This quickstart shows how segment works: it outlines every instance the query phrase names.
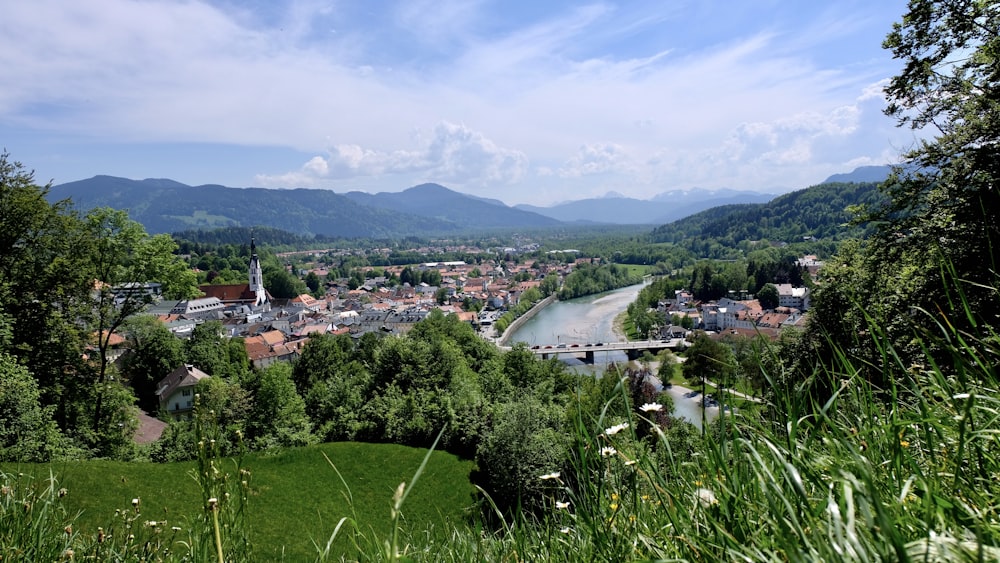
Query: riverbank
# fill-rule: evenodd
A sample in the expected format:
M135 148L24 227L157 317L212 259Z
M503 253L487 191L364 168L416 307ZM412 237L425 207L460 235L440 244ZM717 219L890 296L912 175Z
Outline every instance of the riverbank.
M497 345L502 346L507 346L510 335L514 334L524 323L530 320L542 310L556 300L557 296L554 294L543 299L537 303L523 315L515 319L506 329L503 334L498 337L496 341Z
M614 317L611 328L614 335L619 338L619 340L624 342L628 340L627 334L624 327L624 323L627 317L627 312L623 311Z

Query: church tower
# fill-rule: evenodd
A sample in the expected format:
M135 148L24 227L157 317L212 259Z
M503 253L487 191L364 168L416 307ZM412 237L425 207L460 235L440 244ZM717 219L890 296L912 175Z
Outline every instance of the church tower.
M251 237L251 256L249 268L249 289L255 296L254 306L259 306L267 303L267 297L263 283L262 271L257 254L253 237Z

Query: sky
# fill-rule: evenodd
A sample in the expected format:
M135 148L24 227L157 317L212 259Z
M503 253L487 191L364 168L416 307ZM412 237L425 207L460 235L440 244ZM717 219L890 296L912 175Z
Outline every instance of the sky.
M426 182L508 203L542 205L614 194L641 199L674 190L738 189L776 194L801 189L860 166L893 163L914 143L914 134L884 115L883 85L902 67L880 43L906 10L906 0L811 2L796 0L687 0L588 2L521 0L86 0L35 0L6 3L0 25L0 147L34 172L36 182L59 184L102 174L136 179L168 178L191 185L220 184L233 187L320 188L336 191L396 192Z

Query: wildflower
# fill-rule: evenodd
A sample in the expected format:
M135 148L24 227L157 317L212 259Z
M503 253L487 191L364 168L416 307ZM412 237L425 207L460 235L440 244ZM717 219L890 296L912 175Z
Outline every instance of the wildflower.
M97 532L97 541L100 545L104 542L106 536L104 531L102 527L98 527Z
M0 495L7 496L11 494L12 490L10 486L5 485L1 487L0 488Z
M910 444L909 442L905 440L901 440L900 443L901 447L906 448L908 448Z
M177 526L172 526L171 529L172 531L177 532L181 531L182 529L181 527Z
M568 509L571 503L567 502L556 501L555 505L556 509Z
M641 411L646 412L657 412L662 410L663 405L656 403L644 403L640 408Z
M609 506L609 508L613 511L617 511L619 507L618 503L611 503Z
M570 534L571 532L571 528L569 527L564 527L560 529L560 532L564 534Z
M624 462L625 467L626 466L631 466L635 464L636 462L636 460L628 460Z
M606 429L604 433L608 436L612 436L629 427L629 423L623 423L616 425Z
M58 497L63 498L61 497L65 497L68 493L68 490L65 488L60 488L58 491Z
M601 453L602 457L609 457L614 455L618 452L612 447L608 446L601 449Z
M158 524L158 522L156 521L147 521L143 524L147 527L156 527Z
M74 557L74 550L68 548L62 552L62 557L67 560L72 560Z
M718 502L714 494L711 490L704 488L699 488L696 492L699 504L704 508L707 508L713 505L718 504Z
M140 499L138 498L133 498L131 502L131 503L134 508L138 509L140 503Z
M561 474L559 473L561 472L553 472L545 474L539 476L539 479L544 480L559 479Z
M208 499L208 509L212 511L214 511L217 509L218 499L215 497L211 497L213 498Z
M68 525L64 527L64 531L66 534L67 535L72 535L72 525Z
M611 499L612 501L616 501L619 499L619 495L616 493L612 493L611 495Z

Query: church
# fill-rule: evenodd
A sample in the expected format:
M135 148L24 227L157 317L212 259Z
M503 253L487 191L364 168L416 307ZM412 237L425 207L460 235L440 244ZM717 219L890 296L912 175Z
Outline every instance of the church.
M199 289L204 295L203 299L217 299L226 309L245 306L256 312L270 312L272 298L264 287L262 270L256 250L254 239L251 238L249 274L249 283L241 284L211 285L213 284L200 285Z

